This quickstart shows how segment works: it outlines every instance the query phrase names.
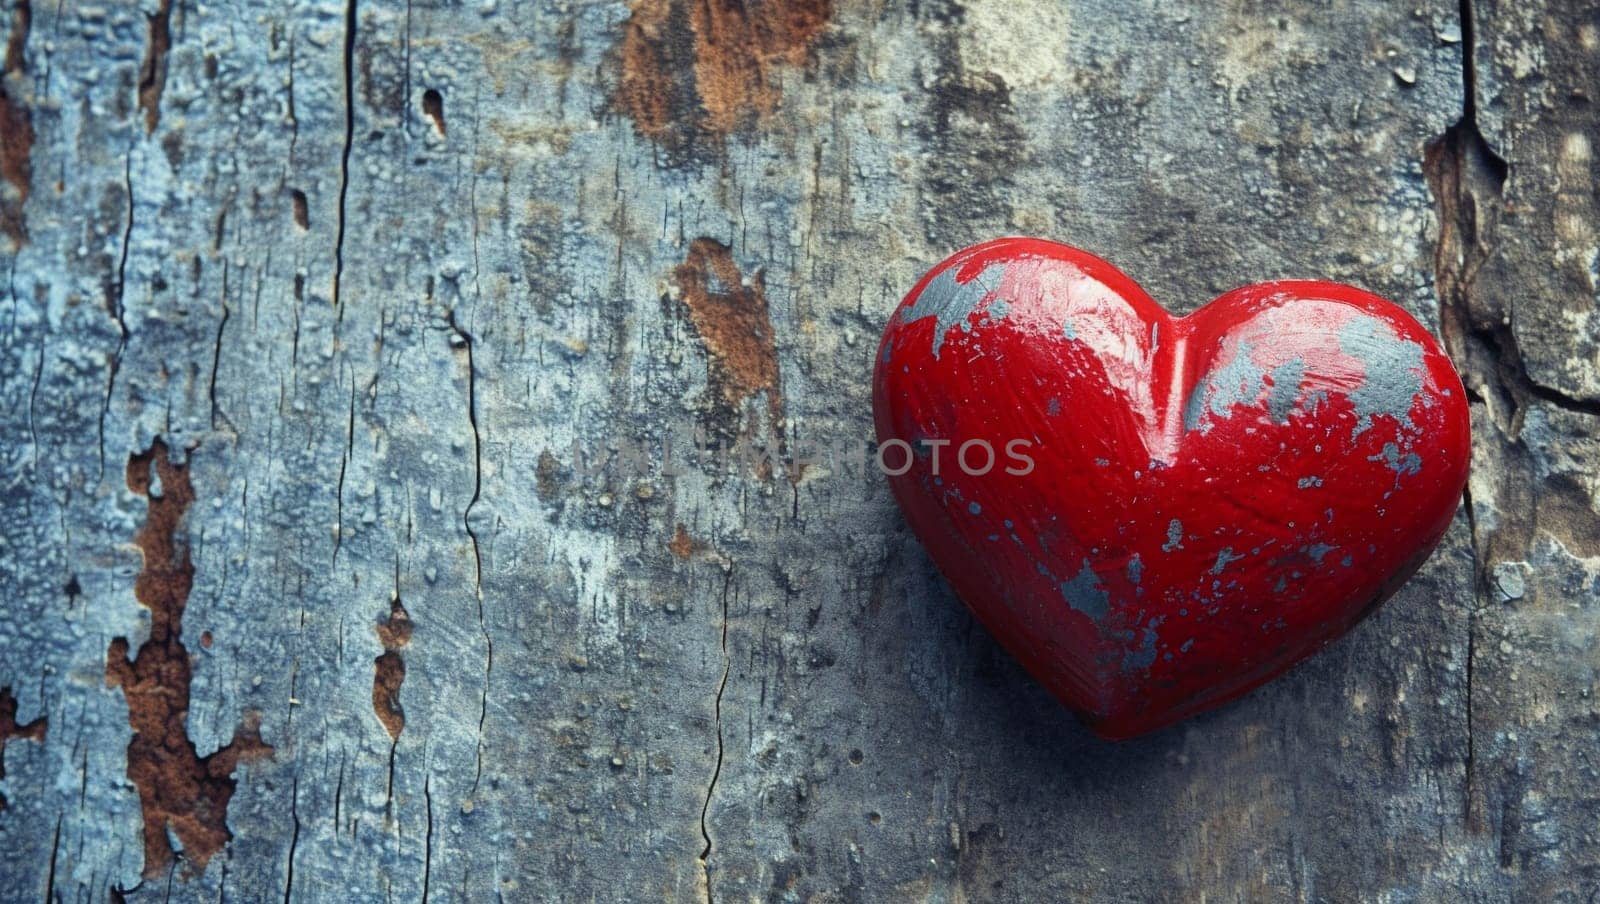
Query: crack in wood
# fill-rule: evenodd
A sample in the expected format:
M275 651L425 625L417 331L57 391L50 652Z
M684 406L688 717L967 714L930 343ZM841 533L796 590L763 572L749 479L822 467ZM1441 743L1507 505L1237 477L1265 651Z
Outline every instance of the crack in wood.
M331 300L336 312L336 317L342 321L341 293L344 264L344 243L346 231L346 216L350 169L354 130L354 60L358 27L357 0L348 0L345 11L345 29L343 45L344 105L344 131L341 155L337 202L337 216L334 249L334 271L332 283Z
M472 513L481 498L482 486L482 437L478 423L475 348L476 341L473 335L458 324L454 310L447 314L447 323L452 332L452 345L465 352L467 375L467 414L473 438L473 493L463 510L462 524L472 546L474 569L474 589L479 629L485 645L485 662L484 681L480 696L480 714L478 720L474 778L471 793L475 793L481 779L484 746L483 735L486 722L488 693L492 678L494 653L493 640L486 627L482 574L482 555L479 538L472 522Z
M721 774L724 758L724 743L722 721L722 704L731 671L732 660L728 648L729 597L732 583L731 569L725 576L721 596L721 613L719 643L723 666L713 703L716 754L712 773L703 799L699 823L703 846L698 858L707 904L713 904L714 900L709 860L713 849L713 840L710 828L710 809Z

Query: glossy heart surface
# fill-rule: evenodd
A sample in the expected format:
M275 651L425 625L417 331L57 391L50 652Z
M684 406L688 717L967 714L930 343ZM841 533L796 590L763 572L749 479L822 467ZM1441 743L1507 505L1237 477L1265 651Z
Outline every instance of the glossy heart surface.
M1115 267L1081 250L1044 240L1009 238L964 249L925 274L890 318L877 357L873 399L881 462L907 520L957 594L1004 647L1099 735L1116 739L1144 733L1225 702L1274 677L1345 632L1397 589L1442 538L1460 500L1469 464L1469 410L1460 379L1429 331L1395 304L1350 286L1314 281L1269 282L1232 290L1187 317L1172 317Z

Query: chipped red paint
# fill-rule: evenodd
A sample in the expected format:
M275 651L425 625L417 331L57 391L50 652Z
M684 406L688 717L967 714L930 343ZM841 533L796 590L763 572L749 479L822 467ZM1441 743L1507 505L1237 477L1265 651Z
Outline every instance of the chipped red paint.
M1458 374L1427 330L1398 306L1351 286L1309 281L1263 283L1231 291L1188 317L1172 317L1115 267L1083 251L1052 242L1012 238L967 248L932 269L907 296L886 327L875 376L875 414L880 444L896 438L919 450L908 472L889 479L907 519L959 595L1006 649L1100 735L1117 740L1147 732L1235 698L1279 674L1350 628L1392 593L1424 561L1454 516L1470 460L1468 408ZM994 468L981 476L982 446L972 447L964 470L954 454L973 439L986 441L998 452ZM1033 467L1003 452L1014 439Z

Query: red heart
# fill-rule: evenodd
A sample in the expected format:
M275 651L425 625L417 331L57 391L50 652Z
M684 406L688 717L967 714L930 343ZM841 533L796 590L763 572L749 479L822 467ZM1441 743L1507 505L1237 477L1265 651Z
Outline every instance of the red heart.
M1465 483L1469 459L1469 411L1459 377L1429 332L1398 306L1348 285L1308 281L1262 283L1234 290L1187 317L1173 318L1115 267L1081 250L1043 240L1010 238L964 249L927 273L886 326L875 375L875 415L882 463L908 521L960 597L1007 650L1100 735L1118 740L1155 729L1245 694L1342 634L1391 594L1425 559L1450 523Z

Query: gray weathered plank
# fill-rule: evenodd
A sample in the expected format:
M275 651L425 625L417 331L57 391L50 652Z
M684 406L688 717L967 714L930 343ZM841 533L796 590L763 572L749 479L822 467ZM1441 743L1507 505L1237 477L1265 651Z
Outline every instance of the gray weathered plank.
M330 899L1303 900L1587 900L1600 885L1594 650L1599 569L1594 165L1596 17L1593 5L1482 3L1473 36L1454 4L1013 2L382 2L12 3L3 100L4 469L0 680L44 737L10 737L0 787L0 899ZM1236 704L1147 738L1108 746L1081 729L972 624L904 527L881 481L839 466L786 475L687 460L585 474L572 451L656 449L668 435L856 449L870 437L868 376L878 328L915 276L957 246L1016 231L1050 236L1108 255L1176 311L1246 281L1306 275L1349 281L1393 298L1441 329L1474 395L1477 441L1470 497L1444 545L1387 608L1310 663ZM197 764L255 724L271 756L240 756L225 813L195 811L198 829L147 834L139 780L153 763ZM134 491L127 464L164 440L196 497L173 537L191 553L194 586L180 601L137 577L182 569L137 539L174 498ZM192 661L171 761L130 749L130 702L182 698L177 680L107 686L108 653ZM145 647L181 603L181 649Z

